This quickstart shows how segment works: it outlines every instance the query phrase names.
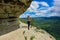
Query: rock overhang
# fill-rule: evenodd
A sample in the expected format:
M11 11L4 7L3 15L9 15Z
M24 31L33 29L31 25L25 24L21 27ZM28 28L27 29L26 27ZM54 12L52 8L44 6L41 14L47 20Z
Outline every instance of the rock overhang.
M4 18L15 17L19 17L19 15L21 15L25 10L26 12L26 10L30 5L32 0L0 0L0 18Z
M0 0L0 35L2 35L14 30L15 30L20 27L19 24L19 17L25 10L26 12L26 10L30 5L32 0ZM3 31L2 32L2 30L3 30Z

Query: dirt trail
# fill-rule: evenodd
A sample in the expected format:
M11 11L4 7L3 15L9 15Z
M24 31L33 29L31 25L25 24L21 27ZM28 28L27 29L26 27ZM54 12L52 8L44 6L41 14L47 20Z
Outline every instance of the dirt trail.
M30 28L30 30L27 29L27 24L21 23L20 26L20 28L7 34L0 36L0 40L25 40L26 37L28 39L26 40L30 40L32 38L34 40L54 40L56 39L45 31L41 29L39 30L38 30L34 27ZM25 25L25 29L24 27Z

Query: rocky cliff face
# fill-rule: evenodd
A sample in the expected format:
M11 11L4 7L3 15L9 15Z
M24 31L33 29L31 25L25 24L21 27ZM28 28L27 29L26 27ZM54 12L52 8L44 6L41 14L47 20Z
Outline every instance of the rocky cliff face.
M18 16L19 17L25 10L26 12L26 10L30 5L32 0L0 0L0 34L2 29L3 31L7 29L10 31L10 29L11 31L13 27L13 30L17 28L19 28Z

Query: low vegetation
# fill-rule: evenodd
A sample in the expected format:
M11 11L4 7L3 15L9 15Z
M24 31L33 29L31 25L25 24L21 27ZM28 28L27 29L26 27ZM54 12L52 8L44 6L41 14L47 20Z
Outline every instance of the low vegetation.
M39 32L44 34L46 32L42 31L39 31Z
M27 36L24 36L25 40L27 40Z
M32 40L36 37L34 36L32 36L31 35L30 40Z
M23 31L23 36L25 33L25 31Z

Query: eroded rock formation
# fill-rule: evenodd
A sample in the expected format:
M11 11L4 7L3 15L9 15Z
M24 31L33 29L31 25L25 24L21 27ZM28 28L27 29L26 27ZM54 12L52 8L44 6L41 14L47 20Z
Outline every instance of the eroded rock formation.
M7 31L5 30L9 31L19 28L18 16L19 17L25 10L26 12L26 10L30 5L32 0L0 0L0 34L3 32L4 34L5 32L4 31ZM1 32L1 31L2 31L2 32Z

